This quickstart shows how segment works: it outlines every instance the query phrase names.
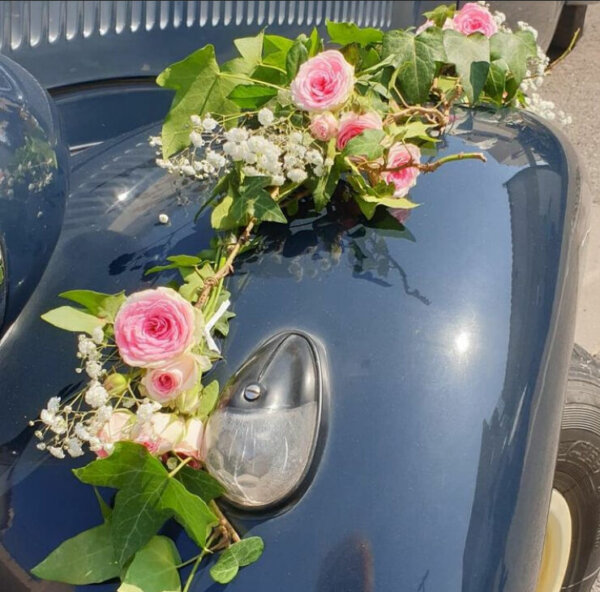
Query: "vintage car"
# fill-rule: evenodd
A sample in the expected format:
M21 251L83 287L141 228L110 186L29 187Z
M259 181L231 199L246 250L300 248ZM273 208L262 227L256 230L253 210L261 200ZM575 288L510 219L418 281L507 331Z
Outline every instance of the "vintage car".
M419 182L413 197L424 205L409 219L403 232L354 212L332 209L318 218L309 211L289 225L265 225L262 250L242 259L229 285L237 318L215 374L235 394L258 382L275 396L254 405L249 397L226 410L223 418L254 451L250 467L237 448L223 462L240 463L240 480L224 511L241 531L260 534L267 544L261 566L248 568L228 589L336 592L405 591L476 592L584 592L592 589L600 564L600 369L590 355L573 344L577 292L588 225L588 197L578 161L565 137L552 126L525 112L461 110L439 147L440 156L478 147L489 161L449 165ZM29 570L66 538L98 521L95 496L69 474L76 461L55 461L37 450L29 423L50 396L69 397L81 379L74 371L73 336L45 324L39 316L59 302L58 294L74 287L113 292L167 283L169 273L149 276L144 272L174 253L194 253L205 247L211 235L207 216L194 219L199 197L210 187L181 182L158 167L148 137L156 133L171 97L148 81L169 62L210 41L224 53L227 39L269 24L290 34L329 18L388 28L417 21L413 2L102 2L3 3L0 90L0 586L1 592L65 592L73 586L36 580ZM276 485L285 477L282 449L304 464L291 494ZM192 542L173 526L170 531L184 555ZM219 588L203 573L192 588L196 592ZM115 584L77 588L109 592ZM32 70L34 77L6 54Z

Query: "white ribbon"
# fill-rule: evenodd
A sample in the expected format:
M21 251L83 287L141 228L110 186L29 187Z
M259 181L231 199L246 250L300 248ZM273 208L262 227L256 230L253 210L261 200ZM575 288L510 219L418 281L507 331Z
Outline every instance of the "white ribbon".
M220 350L218 346L212 336L211 333L212 330L217 323L225 313L231 304L229 300L225 300L220 306L217 310L212 316L206 323L203 332L208 346L210 350L214 351L220 354Z

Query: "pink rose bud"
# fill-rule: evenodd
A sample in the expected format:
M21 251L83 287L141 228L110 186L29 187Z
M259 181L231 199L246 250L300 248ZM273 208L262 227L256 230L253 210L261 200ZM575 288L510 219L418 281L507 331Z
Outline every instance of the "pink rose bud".
M420 150L416 145L396 143L390 148L387 159L386 168L390 169L399 168L399 170L383 172L381 176L388 183L393 183L395 187L394 196L399 198L406 196L408 192L416 183L416 179L420 172L418 168L411 166L403 166L409 163L419 163L421 156Z
M185 429L185 422L178 415L157 412L153 414L149 421L142 428L133 441L144 445L152 455L160 456L174 449L179 443L183 437Z
M184 435L182 439L174 449L175 452L182 455L189 456L197 460L202 460L202 449L204 429L202 421L196 418L187 419Z
M348 112L341 117L337 141L337 149L341 150L345 147L349 140L368 129L382 129L382 120L379 114L375 112L370 112L360 115L353 112Z
M340 52L336 50L329 50L321 53L305 62L301 65L297 74L290 87L293 104L301 109L314 112L319 112L338 109L348 100L352 93L355 81L353 66L348 63Z
M463 6L455 15L452 21L453 27L455 30L465 35L469 35L475 33L481 33L489 38L498 31L498 26L489 10L484 6L474 3L468 3Z
M136 367L162 367L188 350L194 342L198 317L193 306L173 289L162 287L141 291L130 295L117 314L114 327L116 343L121 357L126 364Z
M107 392L112 396L119 396L127 390L128 386L128 381L127 377L121 374L117 373L110 374L104 381L103 385Z
M314 116L311 121L309 128L311 134L316 140L327 141L336 136L339 124L335 116L331 112L327 112Z
M145 388L149 397L159 403L164 404L176 398L182 393L191 389L195 386L198 378L198 367L195 357L191 354L184 354L168 364L159 368L149 369L141 382Z
M131 435L131 431L135 421L135 416L131 412L124 410L118 410L113 413L111 417L98 432L97 435L103 447L96 451L97 455L102 458L106 457L112 449L112 447L116 442L129 440Z

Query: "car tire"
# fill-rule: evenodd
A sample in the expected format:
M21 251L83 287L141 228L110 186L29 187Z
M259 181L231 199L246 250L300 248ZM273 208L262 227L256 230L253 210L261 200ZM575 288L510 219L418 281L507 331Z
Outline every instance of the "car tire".
M572 534L568 566L561 590L571 592L591 592L600 568L600 364L580 346L575 345L569 371L558 456L553 487L560 492L568 504L571 516Z
M580 29L579 39L583 32L585 18L587 9L587 5L567 5L563 7L553 38L550 45L550 53L552 58L556 58L568 48L576 31Z

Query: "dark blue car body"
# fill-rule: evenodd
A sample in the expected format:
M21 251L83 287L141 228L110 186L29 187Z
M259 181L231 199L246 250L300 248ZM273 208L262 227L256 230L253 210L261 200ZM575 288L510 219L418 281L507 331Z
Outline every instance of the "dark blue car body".
M332 208L318 217L307 210L288 225L262 225L262 248L242 258L229 284L235 318L214 376L224 383L259 345L283 330L302 331L320 344L322 370L327 379L322 439L306 483L282 506L260 513L225 507L239 531L262 535L267 547L260 563L244 570L228 591L351 592L373 591L524 592L536 587L558 444L565 381L572 344L581 248L588 222L579 166L564 137L532 116L521 113L458 110L454 124L439 144L437 157L481 148L488 160L453 163L421 178L411 195L420 204L402 230L379 218L367 223L353 208ZM207 246L212 233L208 214L193 221L199 202L211 187L182 183L156 166L148 138L160 130L157 124L145 126L68 157L56 112L27 74L8 59L0 57L0 105L5 126L0 148L0 167L16 179L0 193L0 249L4 266L0 303L0 590L10 592L73 590L71 586L38 582L27 572L63 540L101 521L94 494L70 475L76 461L55 461L37 450L29 422L51 396L67 397L78 387L74 336L43 323L39 315L60 304L59 293L76 287L114 293L163 284L174 278L167 273L149 276L144 272L172 254L195 253ZM48 182L30 190L32 169L17 178L14 154L34 136L54 155ZM185 560L195 548L184 533L170 527ZM205 569L193 586L194 591L216 590ZM114 591L115 583L80 590ZM162 213L169 215L168 225L158 223Z

